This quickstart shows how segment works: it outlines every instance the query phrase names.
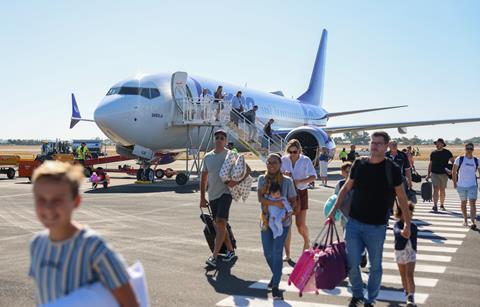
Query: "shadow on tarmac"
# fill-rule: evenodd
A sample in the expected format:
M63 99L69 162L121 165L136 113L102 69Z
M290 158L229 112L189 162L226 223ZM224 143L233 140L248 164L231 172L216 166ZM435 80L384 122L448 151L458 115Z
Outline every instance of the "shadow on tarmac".
M186 183L188 184L182 186L174 185L161 185L153 184L149 185L135 184L130 184L111 186L107 188L102 188L92 189L84 192L87 194L96 194L135 193L146 193L169 192L173 192L181 194L196 193L199 189L198 183L194 183L190 184Z
M236 296L244 296L261 298L266 299L268 298L268 291L261 289L253 289L248 287L258 281L244 280L231 274L231 268L236 264L236 259L229 263L218 261L217 265L217 269L210 269L206 268L205 276L208 282L215 290L215 292L235 297L234 301L236 306L247 306L248 302Z

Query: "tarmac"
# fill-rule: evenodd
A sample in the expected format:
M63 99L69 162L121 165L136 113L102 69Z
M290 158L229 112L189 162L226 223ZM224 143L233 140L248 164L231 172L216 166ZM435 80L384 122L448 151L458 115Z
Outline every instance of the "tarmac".
M319 295L307 292L300 298L296 289L286 283L293 267L285 262L281 286L284 291L285 302L273 302L266 290L266 285L271 276L264 258L260 239L259 216L259 205L254 190L247 201L232 204L230 222L237 241L237 260L233 263L220 263L217 271L206 270L205 261L210 253L202 231L204 226L200 219L198 182L193 180L184 186L177 186L171 178L151 185L135 185L133 177L111 173L112 180L110 188L92 190L86 179L82 187L83 203L75 214L75 219L101 233L113 248L121 254L129 265L138 260L144 265L147 277L151 306L311 306L316 307L347 306L350 295L346 280L332 291L320 291ZM416 298L418 304L424 306L480 306L480 232L462 227L458 197L450 181L447 193L446 212L430 213L432 203L422 203L420 196L416 208L415 217L420 228L416 276L417 287ZM34 306L34 285L27 275L29 264L29 240L35 232L42 230L33 209L32 187L24 177L8 181L3 175L0 179L0 306ZM404 306L404 298L397 268L393 258L393 233L389 228L384 249L383 262L384 272L378 306ZM307 219L311 237L315 237L324 223L323 204L332 193L339 176L339 161L331 164L329 175L329 187L320 187L318 182L313 190L309 190L310 204ZM301 253L302 240L294 226L292 245L292 256L295 260ZM257 175L265 170L262 161L249 161ZM417 162L417 168L422 176L426 174L427 162ZM176 167L183 166L182 162L177 162ZM369 273L366 267L364 277Z

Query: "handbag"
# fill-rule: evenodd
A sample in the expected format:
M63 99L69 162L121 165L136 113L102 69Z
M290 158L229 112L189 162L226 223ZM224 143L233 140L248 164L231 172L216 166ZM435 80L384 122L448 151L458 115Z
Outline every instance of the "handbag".
M333 289L347 277L347 266L345 242L341 242L334 222L335 221L327 220L328 226L327 234L323 246L319 246L319 251L316 256L315 269L315 284L318 289ZM337 240L336 242L333 241L334 233L335 232Z

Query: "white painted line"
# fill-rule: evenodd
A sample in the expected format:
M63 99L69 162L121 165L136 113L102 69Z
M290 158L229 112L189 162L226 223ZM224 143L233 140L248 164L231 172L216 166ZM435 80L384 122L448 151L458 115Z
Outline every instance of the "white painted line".
M435 221L430 221L414 219L413 221L416 225L421 227L422 226L444 226L459 227L463 227L462 223L461 221L453 222Z
M460 219L462 218L461 215L457 215L442 213L436 213L430 212L432 213L424 212L426 213L420 212L414 212L413 216L416 217L421 217L425 219L427 219L431 217L441 217L443 218L452 220L456 219Z
M415 277L415 282L417 286L431 287L435 287L438 281L438 279L429 278ZM399 274L395 275L382 274L382 283L398 284L401 285L401 278ZM293 269L292 267L283 267L282 272L283 275L288 276L290 275ZM365 281L368 277L368 274L362 272L362 275Z
M428 254L417 254L416 257L417 261L421 260L422 261L444 262L451 262L452 258L451 256L432 255ZM384 252L383 255L383 257L388 258L395 258L395 253L393 252Z
M453 227L429 226L421 225L417 228L421 231L431 230L432 231L442 231L461 232L468 232L469 230L468 228L464 227L461 225L458 227Z
M466 234L462 233L453 233L437 232L433 232L419 231L418 234L419 237L433 237L452 238L465 238ZM388 231L387 234L387 236L394 236L392 232L393 231Z
M404 293L402 291L384 290L380 290L377 299L382 301L386 301L405 302L406 298ZM335 289L329 290L320 290L318 291L320 295L347 297L351 297L352 295L349 288L343 287L336 287ZM280 289L283 289L288 292L299 292L297 288L293 284L289 286L287 282L282 281L279 286ZM267 289L268 280L261 280L249 286L249 288L258 289ZM428 294L420 293L416 292L415 297L416 303L421 304L425 303L426 299L428 298ZM365 292L365 296L367 296L366 291Z
M446 268L445 266L429 265L425 265L416 263L415 270L417 272L433 273L437 273L441 274L445 272ZM392 262L388 262L382 261L382 266L384 270L394 270L398 272L398 266L396 263Z
M428 221L426 222L435 221L453 222L456 221L460 222L463 220L460 218L457 219L449 216L443 217L439 215L435 214L433 215L435 216L430 216L424 217L418 216L414 214L413 221L419 220Z
M317 303L298 301L293 301L287 300L283 301L270 299L259 298L243 296L230 296L217 303L216 306L229 307L278 307L289 307L293 306L297 307L340 307L343 305L335 305L329 304Z
M417 251L435 252L444 253L455 253L457 250L457 248L438 246L432 246L418 245L418 241L417 244ZM394 249L394 244L388 244L384 246L384 249Z
M459 240L455 240L447 239L449 240L433 239L428 239L418 238L417 241L417 245L426 244L431 244L440 246L451 245L462 245L463 241ZM386 241L394 241L394 237L392 236L387 236L386 239Z

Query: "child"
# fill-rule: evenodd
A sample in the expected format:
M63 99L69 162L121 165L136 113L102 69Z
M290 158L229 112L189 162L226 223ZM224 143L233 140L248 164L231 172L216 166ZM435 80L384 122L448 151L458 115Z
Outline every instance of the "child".
M266 199L274 201L279 201L279 200L283 201L284 208L280 208L275 206L268 206L269 218L268 224L272 231L274 239L281 236L283 232L283 224L282 224L284 217L288 214L292 213L292 208L290 204L286 198L281 196L281 186L277 183L272 183L269 188L269 194L263 195Z
M98 188L97 187L99 179L97 173L95 172L93 172L90 178L90 181L92 185L92 189Z
M335 188L335 194L338 196L340 190L343 186L345 183L347 178L348 178L352 164L351 162L346 162L342 164L341 169L341 174L343 178L344 179L339 180ZM343 216L342 214L341 223L341 224L345 232L346 221L347 223L348 217Z
M401 236L401 232L404 226L404 222L402 218L402 210L397 206L396 214L395 215L398 220L394 223L395 247L395 257L401 277L403 287L407 296L407 304L405 305L411 307L416 306L414 302L415 283L414 282L414 272L416 260L417 240L417 234L418 230L415 224L411 222L411 234L409 240ZM414 206L410 202L409 207L411 212L413 212Z
M119 255L112 250L101 237L92 230L72 220L73 211L80 206L81 200L79 193L80 186L83 181L83 167L56 161L47 161L34 172L32 180L36 215L46 229L34 236L30 244L31 261L29 276L33 278L36 284L36 296L37 304L45 304L67 295L77 289L99 281L109 290L121 306L138 306L136 297L129 282L129 276Z

